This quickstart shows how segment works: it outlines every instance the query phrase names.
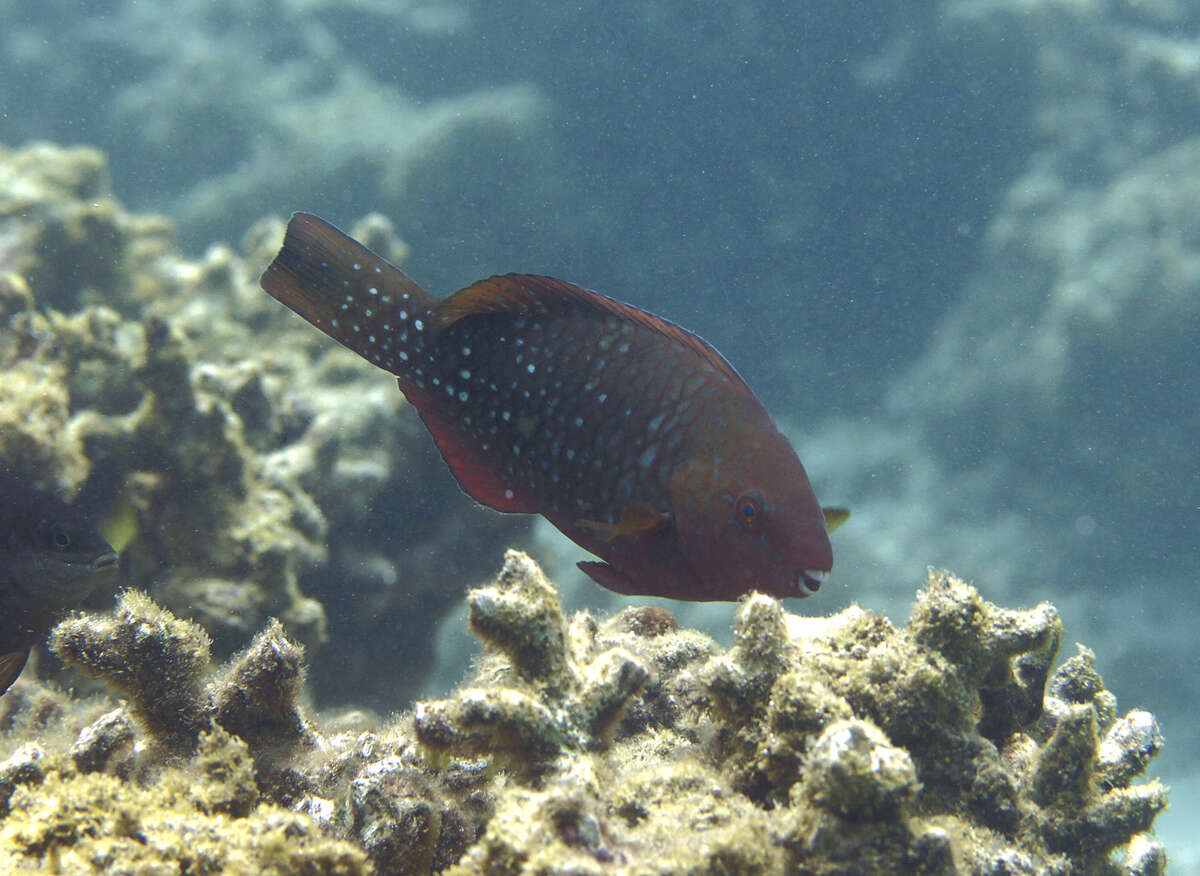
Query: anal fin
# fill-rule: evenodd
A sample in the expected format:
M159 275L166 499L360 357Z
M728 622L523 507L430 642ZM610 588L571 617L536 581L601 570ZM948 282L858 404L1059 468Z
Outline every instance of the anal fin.
M497 465L476 446L472 438L464 433L455 419L445 414L430 394L412 382L399 378L399 385L406 398L416 409L426 427L432 435L440 453L463 491L481 504L504 513L537 513L537 506L506 483Z

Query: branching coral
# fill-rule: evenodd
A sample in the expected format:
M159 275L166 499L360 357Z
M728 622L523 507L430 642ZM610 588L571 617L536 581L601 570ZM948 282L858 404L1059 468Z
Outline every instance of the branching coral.
M1129 786L1162 744L1151 716L1138 710L1117 722L1113 702L1085 654L1068 661L1043 692L1061 637L1061 621L1050 605L1012 612L983 601L973 586L933 571L905 629L856 607L822 620L789 615L771 598L751 594L736 611L734 647L724 655L690 641L683 661L661 661L682 634L660 616L629 611L600 626L586 614L567 622L537 569L511 553L496 586L472 593L471 626L494 647L473 682L451 699L418 707L414 727L425 746L462 757L483 756L506 768L511 779L497 788L495 815L455 872L539 871L562 867L584 872L673 872L688 871L846 873L1161 872L1162 851L1144 834L1166 801L1158 782ZM621 703L627 718L598 736L586 731L596 689L610 692L598 700ZM644 667L649 684L592 687L581 681L590 671L617 680L630 664ZM691 839L701 813L716 830L701 844ZM723 845L723 831L762 842ZM677 842L661 819L674 812ZM651 709L650 699L675 703L672 709ZM688 818L678 816L680 799L692 805Z
M203 683L209 667L209 637L197 624L177 618L137 591L127 591L112 615L78 614L64 620L51 632L50 647L66 662L111 685L129 698L131 711L145 729L150 740L172 755L191 755L205 734L217 725L241 738L261 765L277 763L314 744L313 734L297 705L303 682L303 649L283 636L281 626L274 620L210 686ZM129 733L120 715L107 715L85 732L79 759L107 761L114 742Z
M261 855L264 821L285 819L328 864L352 872L369 860L379 873L539 873L920 874L1156 876L1165 872L1166 852L1148 833L1166 798L1159 782L1134 783L1163 744L1154 716L1137 709L1121 717L1086 648L1051 673L1062 625L1051 606L1009 612L983 600L973 586L933 571L905 628L856 607L827 618L798 618L772 599L752 593L736 609L733 647L724 653L706 636L682 629L663 608L631 607L602 623L585 611L568 619L553 588L530 558L513 550L494 584L470 592L468 620L486 647L469 682L445 699L427 702L378 731L350 715L322 730L296 706L303 683L302 653L272 624L206 687L201 680L208 644L200 630L129 594L112 618L81 615L64 622L54 633L55 648L73 663L122 687L131 705L95 718L64 755L27 744L0 765L0 834L18 861L63 854L59 838L67 837L89 856L142 854L126 847L127 824L156 837L157 820L128 814L128 798L167 808L166 819L212 839L207 855ZM146 782L166 765L168 788L191 776L184 803L162 804ZM52 795L76 793L83 808L72 817ZM233 818L233 832L223 839L208 817ZM307 859L291 861L280 873L306 872ZM91 805L112 807L119 819L89 811ZM319 846L319 834L352 844Z
M465 688L450 700L419 705L414 719L418 739L430 749L501 758L508 768L521 773L549 770L564 755L603 747L627 703L643 688L651 674L645 663L624 649L616 648L590 654L596 625L589 615L580 615L569 625L553 587L527 556L511 550L494 586L473 591L469 599L469 621L473 631L496 649L488 662L494 680L504 685Z

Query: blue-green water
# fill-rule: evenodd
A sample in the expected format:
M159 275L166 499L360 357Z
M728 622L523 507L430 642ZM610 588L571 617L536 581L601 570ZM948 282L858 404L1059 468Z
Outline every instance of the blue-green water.
M639 4L188 2L0 3L0 142L12 147L35 139L94 144L109 152L115 192L133 208L170 214L188 251L240 237L257 217L305 208L342 224L373 210L388 215L414 252L405 268L442 294L495 271L552 273L665 315L705 335L741 370L790 432L824 502L852 506L853 522L837 534L835 580L802 610L832 611L849 600L903 614L929 563L974 579L989 599L1015 607L1048 598L1063 610L1068 640L1090 644L1123 709L1142 705L1160 716L1169 747L1154 767L1176 790L1160 828L1181 872L1200 872L1187 827L1200 817L1200 779L1193 770L1200 682L1193 632L1198 606L1200 374L1200 66L1195 63L1199 15L1185 3L1126 8L1024 3L817 4L647 2Z

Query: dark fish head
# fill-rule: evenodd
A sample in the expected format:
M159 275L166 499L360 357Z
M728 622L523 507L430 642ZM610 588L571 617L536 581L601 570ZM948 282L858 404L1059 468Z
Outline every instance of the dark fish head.
M823 512L813 492L802 464L785 438L772 428L769 433L744 439L712 460L692 466L689 501L674 504L679 511L677 523L682 552L689 557L707 599L732 599L753 590L779 597L806 597L815 593L832 567L833 555Z
M98 574L115 569L118 562L117 554L102 536L77 509L40 490L27 488L22 495L20 504L7 508L2 519L3 558L8 577L34 587L48 599L64 603L80 598L96 587Z

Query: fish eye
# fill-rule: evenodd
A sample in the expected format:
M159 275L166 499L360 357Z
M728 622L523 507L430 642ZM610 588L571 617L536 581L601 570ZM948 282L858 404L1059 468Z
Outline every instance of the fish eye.
M72 542L70 534L62 524L55 524L51 527L50 534L50 540L51 546L58 550L65 550L70 547Z
M749 491L739 496L735 504L736 515L739 521L748 528L752 528L761 522L763 515L763 498L758 491Z

